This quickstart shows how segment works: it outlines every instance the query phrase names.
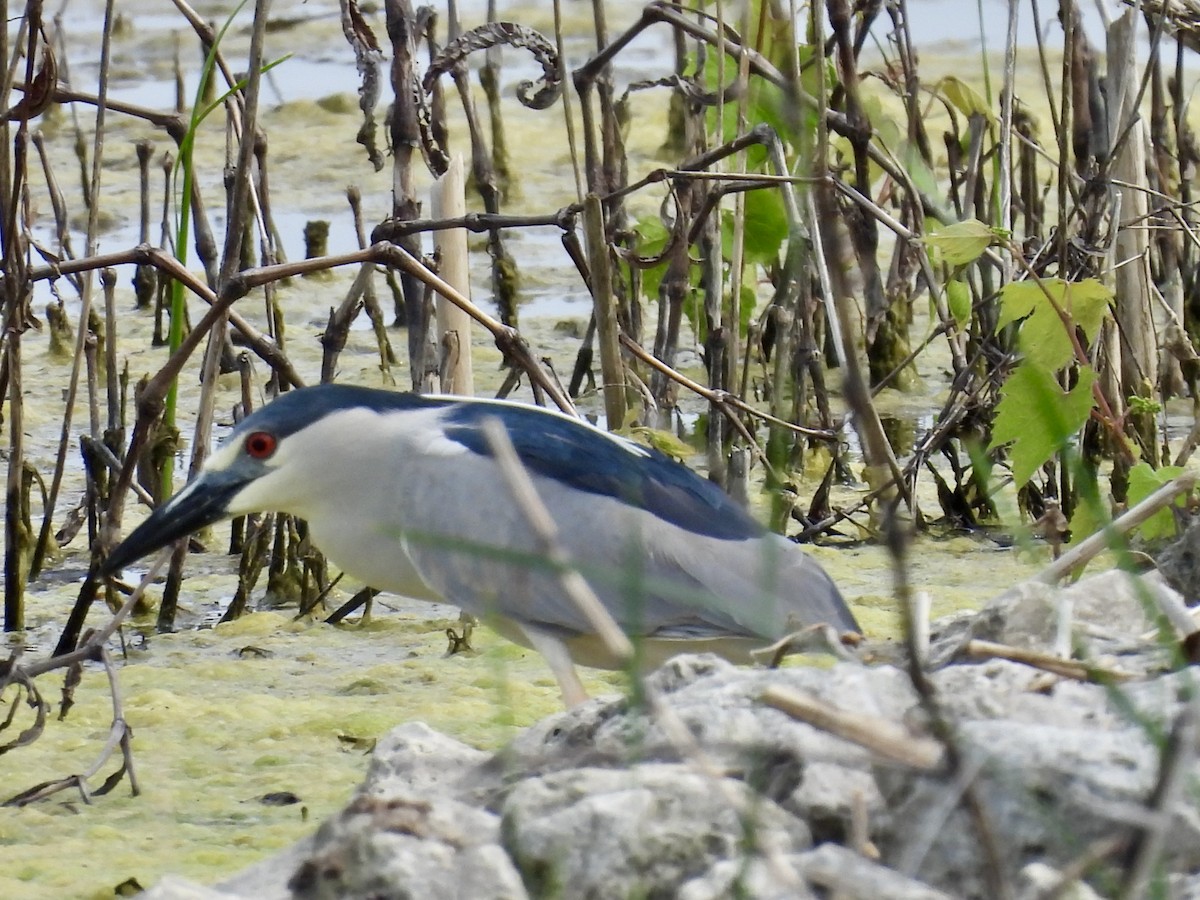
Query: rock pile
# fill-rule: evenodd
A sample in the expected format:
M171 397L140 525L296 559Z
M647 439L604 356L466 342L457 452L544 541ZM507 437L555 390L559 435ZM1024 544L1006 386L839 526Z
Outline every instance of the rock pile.
M841 662L828 668L740 669L709 656L679 657L647 679L652 703L605 697L539 722L498 753L483 753L415 723L400 726L379 743L363 786L345 809L301 843L212 889L169 878L144 895L155 900L261 898L683 898L985 898L1000 889L1015 898L1129 895L1150 877L1168 879L1171 896L1200 898L1200 844L1193 671L1172 664L1172 648L1154 636L1155 596L1169 590L1158 578L1107 573L1063 591L1027 584L935 631L930 653L938 719L950 724L952 747L945 748L894 647L864 647L866 665ZM927 765L905 765L867 740L851 740L783 713L761 699L770 686L857 721L858 734L899 733L938 750ZM999 657L980 660L981 646L1050 650L1064 609L1069 607L1081 681Z

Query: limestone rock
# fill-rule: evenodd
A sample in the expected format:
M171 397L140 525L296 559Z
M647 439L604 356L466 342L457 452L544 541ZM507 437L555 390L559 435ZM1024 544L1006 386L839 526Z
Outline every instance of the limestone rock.
M496 816L450 799L385 798L360 793L345 810L321 826L315 837L312 851L289 877L288 886L296 900L370 900L384 896L398 900L454 900L463 896L488 900L524 900L527 896L520 877L509 858L497 844L499 822Z
M717 861L744 861L747 856L784 853L808 847L812 840L804 823L753 792L744 782L701 774L687 765L648 763L625 769L584 768L530 778L518 784L504 803L504 843L524 874L533 896L619 900L633 896L667 896L678 884L705 871Z

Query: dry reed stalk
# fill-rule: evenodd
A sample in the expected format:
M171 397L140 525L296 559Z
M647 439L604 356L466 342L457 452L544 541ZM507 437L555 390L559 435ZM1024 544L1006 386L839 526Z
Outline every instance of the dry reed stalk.
M439 297L436 306L438 341L442 356L439 368L442 392L470 396L474 395L474 383L471 353L471 317L467 312L444 297ZM435 247L439 257L439 269L441 276L464 296L470 297L467 238L465 230L455 229L435 232ZM433 186L432 211L436 218L456 218L466 214L462 157L456 155L451 158L448 170Z

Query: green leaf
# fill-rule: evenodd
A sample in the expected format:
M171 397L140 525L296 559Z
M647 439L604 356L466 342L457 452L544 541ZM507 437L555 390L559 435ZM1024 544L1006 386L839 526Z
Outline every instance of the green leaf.
M1108 526L1112 520L1107 505L1101 498L1093 475L1085 467L1077 470L1076 488L1077 501L1069 522L1070 539L1069 544L1073 546ZM1081 575L1084 565L1072 571L1072 576L1077 578Z
M879 97L875 96L863 97L861 102L862 110L868 120L872 125L876 140L884 147L893 151L901 147L904 141L904 132L895 118L885 113Z
M1181 467L1164 466L1155 471L1147 462L1141 462L1129 471L1128 502L1130 507L1140 503L1161 487L1185 471ZM1169 506L1157 512L1140 526L1140 534L1147 540L1175 537L1176 531L1176 519ZM1174 501L1180 508L1186 504L1187 497L1185 493Z
M745 223L744 246L744 258L748 262L769 264L776 260L781 246L788 233L788 225L783 201L778 190L774 189L753 190L746 194L744 208Z
M946 283L945 290L948 308L956 323L964 327L970 323L972 311L972 304L969 286L963 281L955 279Z
M637 254L643 257L654 257L661 253L665 246L669 237L669 231L658 216L647 216L638 220L634 227L637 238ZM659 288L666 269L666 263L661 264L641 271L642 294L650 301L657 301Z
M982 115L990 122L994 122L994 114L983 96L972 87L955 76L946 76L937 84L937 91L953 106L965 115L969 116L977 114Z
M758 304L758 298L753 286L743 282L740 289L739 308L739 334L747 333L750 321Z
M720 106L709 107L705 117L710 130L719 127L725 141L732 141L757 124L764 123L771 126L784 142L790 139L793 104L789 104L782 89L753 77L746 89L745 126L740 119L741 105L737 102L727 102ZM768 158L767 148L758 142L748 147L745 152L746 171L761 172ZM718 90L719 76L718 55L714 53L709 55L705 68L705 78L710 90ZM723 75L727 84L734 82L738 73L738 63L731 57L727 57Z
M1030 281L1018 281L1009 283L1002 288L999 296L1000 302L1000 310L997 324L997 328L1003 328L1030 315L1036 306L1039 298L1045 298L1038 283Z
M669 231L662 221L657 215L640 217L634 226L634 230L638 237L637 248L638 253L643 256L651 256L660 253L665 246L669 236Z
M1131 415L1157 415L1162 412L1163 407L1161 402L1153 398L1143 397L1137 395L1133 395L1126 398L1126 404Z
M1028 361L1023 361L1003 385L993 427L992 448L1011 442L1011 461L1016 487L1024 486L1043 463L1066 446L1087 420L1093 407L1092 387L1096 379L1095 372L1089 368L1080 368L1077 385L1066 393L1061 389L1052 373Z
M935 197L939 194L940 186L936 175L922 156L919 149L915 143L905 140L900 145L899 159L918 190L928 196Z
M651 268L641 270L641 286L642 294L649 302L657 302L659 298L659 292L662 280L666 270L666 264L661 264Z
M749 99L746 128L751 128L760 123L768 124L785 141L792 130L790 111L794 108L788 97L780 87L758 79L752 79L749 88ZM747 171L760 171L765 167L768 156L767 148L759 143L747 148L746 163ZM738 103L727 103L725 107L734 109L733 127L727 140L731 140L743 133L744 129L738 125L736 114ZM735 62L732 67L727 67L727 75L731 82L736 75L737 67ZM727 115L726 122L731 122Z
M951 266L965 265L977 259L991 243L995 235L989 226L975 219L971 219L942 227L935 232L926 235L925 242L928 246L940 252L942 259Z
M820 92L823 78L825 91L830 91L837 82L837 71L835 61L832 55L827 55L820 44L801 43L797 50L801 87L815 97ZM816 108L802 103L800 121L809 135L815 135L818 125ZM801 135L789 135L793 142ZM818 66L824 66L824 72L819 71ZM791 109L794 116L795 106L793 102Z
M1094 340L1105 318L1109 314L1113 297L1112 291L1096 279L1089 279L1079 282L1069 282L1058 279L1044 279L1039 283L1032 281L1013 282L1002 288L1000 296L1001 307L998 328L1024 318L1018 337L1019 347L1026 359L1047 370L1056 371L1075 358L1071 336L1047 295L1066 313L1073 325L1082 330L1088 343Z

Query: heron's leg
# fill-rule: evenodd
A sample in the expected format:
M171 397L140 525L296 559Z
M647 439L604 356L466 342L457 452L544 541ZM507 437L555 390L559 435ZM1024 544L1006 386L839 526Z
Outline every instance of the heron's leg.
M566 645L557 637L544 631L522 624L521 628L531 645L547 662L558 683L565 706L569 708L579 705L589 699L587 693L578 676Z

